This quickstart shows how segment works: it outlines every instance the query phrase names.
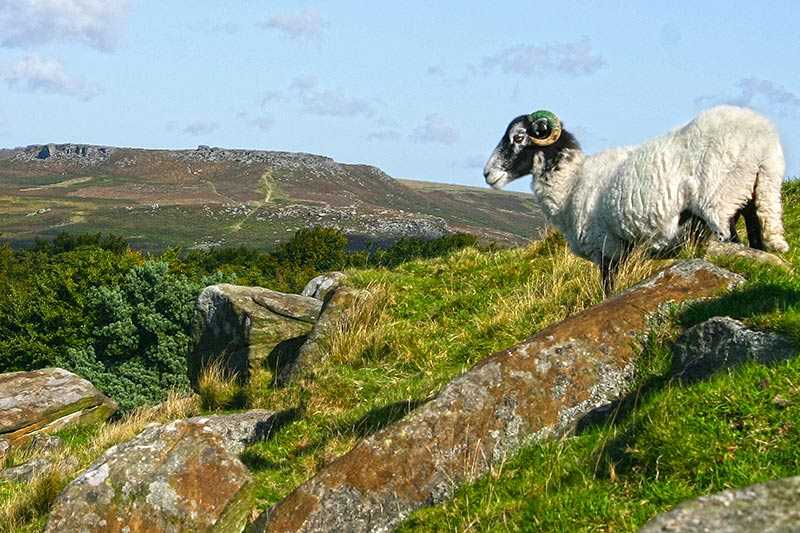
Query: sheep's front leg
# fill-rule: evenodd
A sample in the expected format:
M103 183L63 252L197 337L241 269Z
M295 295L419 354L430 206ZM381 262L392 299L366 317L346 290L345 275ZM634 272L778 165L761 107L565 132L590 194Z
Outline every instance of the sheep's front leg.
M614 279L619 266L619 261L615 261L609 258L603 257L599 266L602 280L603 292L604 299L605 298L611 295L613 289Z
M619 241L619 245L617 248L617 252L612 255L608 255L602 254L598 263L600 268L603 288L604 298L610 296L612 293L617 274L620 268L628 258L633 249L633 245L627 242Z

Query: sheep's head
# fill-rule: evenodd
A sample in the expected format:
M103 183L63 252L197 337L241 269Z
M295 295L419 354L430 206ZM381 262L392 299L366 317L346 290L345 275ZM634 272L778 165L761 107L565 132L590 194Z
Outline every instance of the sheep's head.
M536 155L541 153L545 162L554 157L565 147L574 148L576 144L573 137L563 130L561 120L552 112L541 110L530 114L520 116L512 120L484 168L484 175L487 183L497 189L518 178L531 173Z

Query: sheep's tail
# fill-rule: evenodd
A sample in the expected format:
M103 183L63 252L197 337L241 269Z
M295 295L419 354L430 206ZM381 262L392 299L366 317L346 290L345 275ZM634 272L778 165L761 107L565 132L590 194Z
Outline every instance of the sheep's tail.
M784 177L785 167L783 152L780 144L776 143L774 148L760 165L756 178L753 191L753 202L758 223L760 223L761 235L765 247L769 250L780 252L788 252L789 246L784 237L784 231L782 220L781 189Z

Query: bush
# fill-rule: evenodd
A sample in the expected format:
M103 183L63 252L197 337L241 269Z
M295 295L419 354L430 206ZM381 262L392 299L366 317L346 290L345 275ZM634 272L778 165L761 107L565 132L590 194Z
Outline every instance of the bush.
M412 259L442 255L476 242L470 235L449 235L435 240L403 239L387 250L372 253L347 251L347 237L338 230L320 227L298 231L293 238L270 253L243 247L191 252L182 258L176 250L169 250L159 258L146 258L130 249L121 237L98 234L80 235L61 234L51 242L39 241L33 250L15 252L7 246L0 246L0 372L61 366L86 378L117 402L123 411L162 400L167 391L188 389L187 358L191 349L190 335L196 297L204 286L223 281L262 286L285 292L299 292L310 278L322 272L352 267L393 266ZM227 392L221 389L208 396L220 396L209 403L226 404L234 398L225 399Z

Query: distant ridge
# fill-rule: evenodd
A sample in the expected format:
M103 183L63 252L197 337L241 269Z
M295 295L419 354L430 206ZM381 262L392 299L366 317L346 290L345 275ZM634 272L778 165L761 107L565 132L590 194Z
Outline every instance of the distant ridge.
M203 145L187 150L140 149L75 143L53 143L0 150L0 237L22 247L37 238L49 238L62 231L118 233L138 247L154 251L176 246L186 248L244 244L266 248L284 240L300 228L315 225L335 227L348 234L355 248L370 241L389 242L405 237L434 237L457 231L471 232L484 240L512 246L526 242L540 230L544 220L529 195L458 186L394 179L374 166L339 163L328 157L304 153L220 148Z

